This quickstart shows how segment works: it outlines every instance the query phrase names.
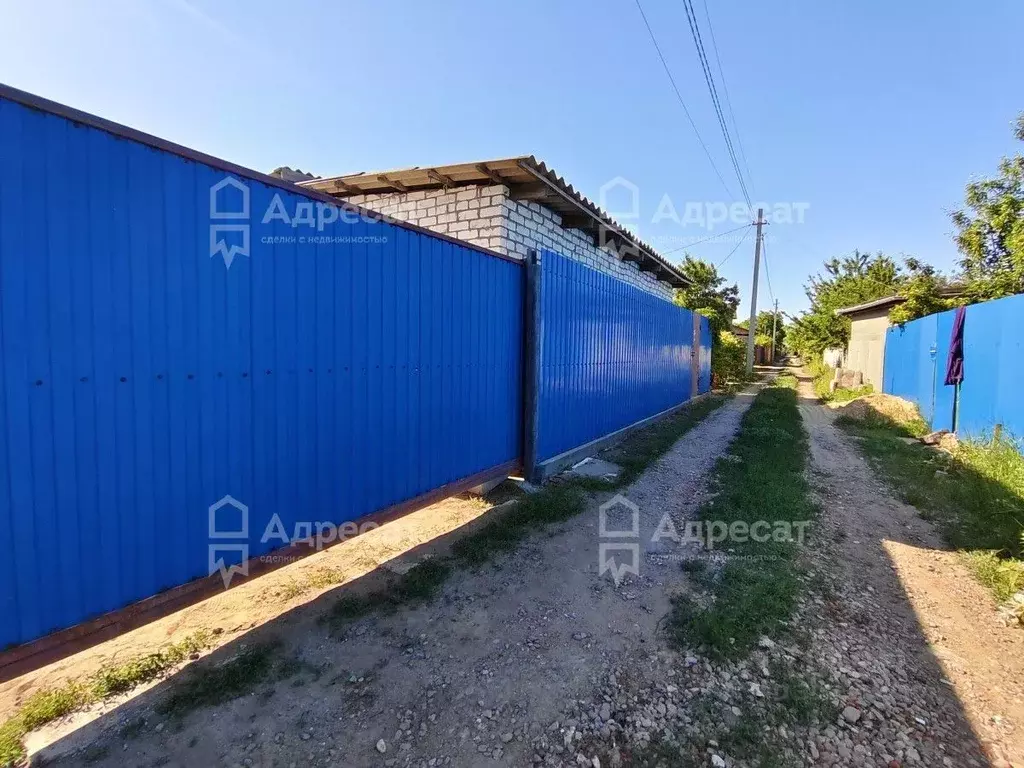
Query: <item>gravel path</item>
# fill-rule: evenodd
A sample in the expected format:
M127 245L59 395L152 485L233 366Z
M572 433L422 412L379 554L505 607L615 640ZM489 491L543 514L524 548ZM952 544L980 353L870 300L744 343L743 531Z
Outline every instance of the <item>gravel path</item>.
M64 754L61 764L183 766L212 765L456 766L574 764L590 723L566 713L577 702L592 699L617 671L624 681L649 666L648 659L668 659L659 637L659 622L669 610L671 592L687 587L677 553L649 541L664 512L679 520L690 517L704 498L709 471L727 447L753 395L742 393L708 416L622 494L639 507L639 536L604 540L639 544L639 572L615 584L609 573L599 574L599 506L611 496L602 495L580 516L536 534L516 550L479 569L453 575L435 602L388 616L371 616L349 626L342 637L331 637L311 610L293 612L274 628L306 672L254 695L191 713L180 723L165 721L153 713L154 695L145 694L49 748L47 755ZM629 528L628 507L618 503L608 514L609 528ZM117 729L142 719L146 724L127 739ZM597 705L598 731L612 716ZM67 752L90 743L89 758Z

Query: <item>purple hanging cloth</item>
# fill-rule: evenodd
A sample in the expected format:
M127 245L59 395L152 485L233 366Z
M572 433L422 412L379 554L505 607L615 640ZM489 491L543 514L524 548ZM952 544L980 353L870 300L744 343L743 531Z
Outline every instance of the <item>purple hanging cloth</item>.
M964 378L964 331L966 308L962 306L957 309L952 329L946 367L945 385L957 385L963 382Z

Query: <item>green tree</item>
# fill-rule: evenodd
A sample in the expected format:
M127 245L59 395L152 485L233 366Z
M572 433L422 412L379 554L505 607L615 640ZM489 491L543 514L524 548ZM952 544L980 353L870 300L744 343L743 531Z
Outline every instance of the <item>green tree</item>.
M842 258L834 258L825 262L823 273L811 277L804 290L811 303L811 308L793 323L787 332L788 346L806 356L817 356L828 347L845 347L849 337L850 323L848 318L836 315L836 310L896 294L901 284L901 270L893 259L881 253L873 256L856 250L853 255Z
M687 254L680 270L694 283L690 286L676 291L675 299L677 304L697 312L707 317L714 337L730 328L735 318L739 302L739 294L737 285L728 286L725 279L719 275L715 266L708 262L694 258Z
M774 312L769 310L758 311L755 343L765 346L770 346ZM786 332L783 323L783 313L779 312L775 322L775 344L776 350L782 349L785 341ZM749 319L735 323L739 326L749 330Z
M708 318L712 334L712 372L717 382L742 379L744 375L744 346L730 331L739 303L739 294L737 285L728 286L713 264L693 257L687 254L680 270L694 283L690 286L676 291L675 302Z
M900 324L931 314L942 311L963 302L963 299L952 298L948 295L954 291L949 280L935 270L935 268L913 257L907 257L904 261L906 273L897 293L907 300L894 307L889 314L891 323Z
M1001 159L998 177L969 183L966 188L965 208L954 212L951 218L958 231L955 239L962 256L960 261L966 298L972 303L1024 292L1024 156L1018 154L1013 157ZM1016 121L1015 137L1024 142L1024 112Z

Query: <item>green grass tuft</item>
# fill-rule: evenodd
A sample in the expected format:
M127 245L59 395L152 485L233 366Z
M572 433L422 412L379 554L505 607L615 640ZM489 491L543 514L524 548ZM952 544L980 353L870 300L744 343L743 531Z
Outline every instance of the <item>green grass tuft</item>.
M848 388L838 388L830 393L830 401L840 403L847 402L862 396L873 394L875 389L869 384L858 387Z
M38 691L27 699L10 719L0 726L0 766L7 767L24 759L23 739L27 733L78 710L156 679L191 656L211 646L210 634L200 631L155 653L140 656L104 668L90 678L71 681L57 688Z
M451 568L445 561L432 559L423 562L413 567L398 579L394 583L385 593L383 604L389 610L396 610L403 605L411 603L426 602L433 599L440 590L450 574Z
M1000 602L1007 601L1024 588L1024 562L1018 559L1001 557L994 551L977 550L963 553L964 563L980 583L989 588L996 600Z

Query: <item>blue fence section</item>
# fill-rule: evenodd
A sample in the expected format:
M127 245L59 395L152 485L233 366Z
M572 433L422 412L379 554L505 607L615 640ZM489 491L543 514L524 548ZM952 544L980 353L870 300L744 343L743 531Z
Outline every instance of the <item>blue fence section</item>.
M713 339L709 319L699 315L699 354L698 391L702 394L711 391L712 375L711 366L712 344Z
M539 413L538 458L543 461L687 401L691 397L694 324L692 312L552 251L541 254L541 312L543 323L540 344L541 367L538 400ZM710 344L700 356L699 380L701 393L710 387ZM711 340L704 320L699 338Z
M523 269L520 265L413 229L351 217L310 228L333 216L316 199L247 177L227 182L222 169L0 98L0 636L0 647L38 637L207 574L213 558L232 564L283 545L280 536L264 537L276 514L286 535L300 522L352 520L520 458L522 398ZM655 402L667 402L679 394L662 382Z
M899 396L916 403L926 421L931 421L934 411L938 358L936 348L936 321L934 315L908 323L901 327L892 327L887 330L883 370L883 391Z
M1020 383L1024 378L1024 350L1020 330L1024 322L1024 296L1013 296L967 307L964 329L964 381L960 388L957 430L960 434L977 436L990 433L997 424L1016 437L1024 437L1024 401L1020 396ZM887 331L883 391L916 402L925 418L934 429L953 429L955 387L943 384L955 309L922 318Z

